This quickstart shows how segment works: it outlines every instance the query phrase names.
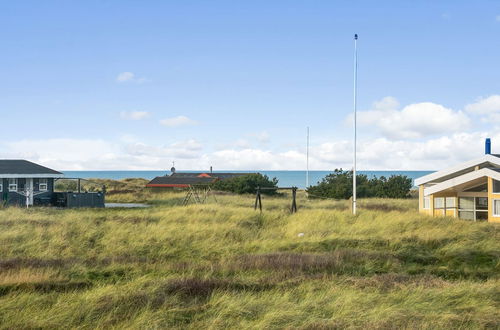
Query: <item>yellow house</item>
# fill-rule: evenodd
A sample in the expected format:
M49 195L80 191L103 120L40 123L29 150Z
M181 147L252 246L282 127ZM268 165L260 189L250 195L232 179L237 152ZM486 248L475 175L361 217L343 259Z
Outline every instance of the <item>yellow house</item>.
M435 216L451 216L469 220L478 221L500 222L500 155L489 154L489 141L487 141L487 154L480 158L415 179L415 183L419 188L419 212Z

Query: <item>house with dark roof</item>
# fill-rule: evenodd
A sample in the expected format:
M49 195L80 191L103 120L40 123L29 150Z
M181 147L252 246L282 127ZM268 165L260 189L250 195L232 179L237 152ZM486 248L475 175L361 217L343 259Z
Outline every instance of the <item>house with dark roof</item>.
M104 207L104 191L95 193L67 192L55 192L54 189L56 180L64 178L64 174L60 172L26 160L0 159L0 204L24 206L38 205L68 207Z
M157 177L150 181L146 186L152 188L188 188L195 185L207 185L215 182L220 180L224 180L240 176L251 174L252 173L227 173L205 172L185 172L179 173L174 171L169 175Z
M500 155L491 153L491 145L489 139L487 139L484 156L449 168L438 171L416 179L415 183L419 188L419 211L432 216L448 216L475 221L500 222Z
M2 202L11 205L29 205L40 204L51 199L54 192L54 180L60 178L65 177L63 173L54 170L31 162L26 160L5 160L0 160L0 193Z

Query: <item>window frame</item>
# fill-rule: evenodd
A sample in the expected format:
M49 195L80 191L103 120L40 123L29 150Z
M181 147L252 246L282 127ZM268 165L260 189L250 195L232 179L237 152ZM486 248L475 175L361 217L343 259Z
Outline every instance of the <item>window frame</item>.
M8 181L8 191L11 192L17 192L18 190L18 179L16 178L9 178ZM16 183L11 183L11 179L14 182ZM15 187L15 189L10 188L12 187Z
M434 197L434 210L445 210L446 208L446 198L444 197ZM441 203L442 201L442 206L439 206L439 207L436 205ZM436 202L440 201L439 202L439 203Z
M48 179L46 178L40 178L38 182L38 190L42 192L44 192L48 191ZM43 182L42 184L42 180L45 180L44 184ZM42 186L43 184L44 188L42 188Z
M492 216L495 217L500 217L500 205L499 206L497 211L499 212L499 213L495 213L495 202L500 202L500 199L496 198L497 199L492 199Z
M483 219L479 219L478 214L478 213L483 215L485 214L489 214L489 208L490 200L488 197L482 196L473 196L475 197L469 196L459 196L458 199L458 210L459 218L466 220L471 220L475 222L480 221L484 220ZM460 199L472 199L472 208L462 208L461 206ZM472 212L473 214L473 219L468 219L460 217L460 212ZM478 208L478 199L481 199L479 198L483 198L486 200L487 204L486 208Z
M430 208L430 196L424 196L423 199L422 209L429 210ZM426 200L427 202L427 208L426 205Z
M496 194L500 194L500 189L499 191L495 191L495 184L496 182L499 188L500 186L500 182L499 180L491 179L493 180L492 185L492 193Z

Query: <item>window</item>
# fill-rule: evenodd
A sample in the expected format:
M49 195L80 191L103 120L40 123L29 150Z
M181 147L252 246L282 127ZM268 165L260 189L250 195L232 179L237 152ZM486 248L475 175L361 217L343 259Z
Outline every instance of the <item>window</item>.
M500 181L496 180L493 180L493 193L500 193Z
M487 192L488 190L488 184L486 183L475 186L464 190L464 192Z
M475 220L475 212L474 208L475 204L474 205L475 201L474 197L459 197L458 201L459 207L459 218L467 220Z
M474 209L474 197L460 197L459 200L459 208L461 209L473 211Z
M430 209L430 197L424 197L423 202L423 209Z
M478 221L479 220L488 220L488 197L459 197L459 217L463 219Z
M474 212L472 211L459 211L459 218L466 220L474 220Z
M434 200L434 209L444 209L445 207L445 201L444 197L435 197Z
M46 179L39 179L39 191L47 191L48 189L48 180Z
M476 210L487 210L488 208L488 198L486 197L476 197Z
M455 208L456 206L456 198L454 197L446 197L446 206L447 210L449 208Z
M1 178L0 181L0 192L3 192L3 186Z
M9 191L17 191L18 185L17 187L18 181L18 179L14 178L10 178L9 181L9 188L8 186Z
M497 199L493 200L493 216L498 217L500 217L500 199Z

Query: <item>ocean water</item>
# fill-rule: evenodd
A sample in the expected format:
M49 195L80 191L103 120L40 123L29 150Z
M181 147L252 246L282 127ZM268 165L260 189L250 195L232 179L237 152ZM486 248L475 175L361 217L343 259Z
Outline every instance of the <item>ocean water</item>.
M171 173L167 171L64 171L65 177L76 178L92 179L91 178L110 179L118 180L128 178L142 178L150 180L157 176L162 176ZM295 186L303 189L306 185L306 171L220 171L223 172L232 172L236 173L241 172L258 172L267 175L272 178L275 177L279 180L278 186L282 187L288 187ZM431 173L434 171L358 171L358 173L367 175L370 178L375 176L378 177L382 176L389 177L392 175L404 175L414 179ZM310 185L314 185L327 175L333 171L309 171L309 181ZM187 172L199 172L197 171L184 171Z

